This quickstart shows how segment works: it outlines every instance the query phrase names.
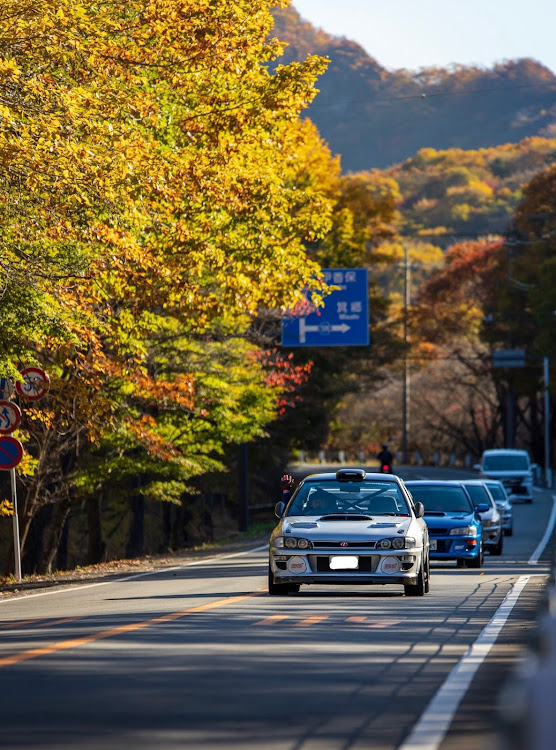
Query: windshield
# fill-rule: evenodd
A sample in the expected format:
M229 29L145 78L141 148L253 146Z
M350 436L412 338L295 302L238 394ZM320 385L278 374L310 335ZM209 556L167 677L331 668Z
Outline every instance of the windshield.
M354 482L340 482L333 480L324 482L305 482L296 492L286 513L287 516L309 516L344 513L367 515L399 515L408 516L410 512L407 501L398 485L393 482L372 481Z
M506 496L504 491L500 485L488 483L487 485L493 497L496 501L506 501Z
M483 471L529 471L529 465L526 455L492 455L490 456L485 456L483 460Z
M415 501L421 502L424 506L426 515L428 511L454 512L461 513L469 513L473 511L472 505L468 497L462 487L457 486L451 487L425 485L421 486L407 485Z
M469 493L476 508L480 504L488 504L490 507L491 501L490 496L485 486L480 485L476 485L466 484L465 486Z

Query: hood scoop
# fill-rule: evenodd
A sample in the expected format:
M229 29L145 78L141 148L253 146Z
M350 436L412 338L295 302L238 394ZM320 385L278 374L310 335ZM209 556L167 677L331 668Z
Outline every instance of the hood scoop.
M330 514L322 516L319 520L323 522L332 521L373 521L372 517L367 515L361 514L337 514Z

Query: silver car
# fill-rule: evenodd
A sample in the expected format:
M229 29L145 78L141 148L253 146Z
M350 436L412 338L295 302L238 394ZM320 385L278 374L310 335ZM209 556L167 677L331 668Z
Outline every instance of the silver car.
M316 474L306 477L299 485L287 503L279 502L274 510L280 521L270 536L269 579L269 595L284 595L298 592L301 584L401 584L407 596L421 596L428 592L430 575L428 530L423 517L424 509L421 503L414 503L402 480L396 475L368 473L363 469L343 468L334 473Z
M500 556L503 551L503 547L504 537L500 515L493 497L486 485L484 480L461 480L461 484L466 488L476 508L477 507L484 504L488 505L488 510L480 512L480 515L483 528L483 543L485 550L489 551L491 555Z
M502 482L495 480L483 480L493 497L501 517L502 526L505 536L513 536L513 507L510 499Z

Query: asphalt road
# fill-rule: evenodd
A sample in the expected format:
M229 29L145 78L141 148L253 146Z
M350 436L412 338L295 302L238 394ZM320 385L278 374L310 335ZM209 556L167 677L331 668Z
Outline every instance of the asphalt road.
M0 601L0 747L85 750L174 750L178 748L264 750L417 750L491 750L503 747L498 717L501 691L534 636L552 556L551 546L541 545L553 507L552 493L537 491L533 505L515 505L515 536L506 538L503 557L486 556L483 570L457 569L453 563L432 564L431 593L422 598L404 598L401 587L303 587L297 596L270 598L266 593L267 551L263 548L106 582L44 591Z

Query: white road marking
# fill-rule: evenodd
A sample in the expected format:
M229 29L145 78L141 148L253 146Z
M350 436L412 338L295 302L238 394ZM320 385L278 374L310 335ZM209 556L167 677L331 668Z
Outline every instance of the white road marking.
M189 562L182 565L165 568L161 568L117 579L89 584L70 586L63 588L58 588L33 594L22 594L18 596L0 599L0 605L10 601L33 598L48 595L65 593L76 590L81 590L134 580L140 578L182 569L196 565L210 563L239 556L246 555L264 550L268 548L268 543L261 546L240 552L227 554L217 555L211 558Z
M551 536L556 520L556 495L552 495L553 504L551 514L544 534L538 546L529 560L527 564L533 565L537 565L539 559Z
M461 701L469 687L473 678L497 639L513 608L531 576L521 576L513 586L494 615L464 656L452 670L430 702L409 736L397 750L437 750L447 733Z

